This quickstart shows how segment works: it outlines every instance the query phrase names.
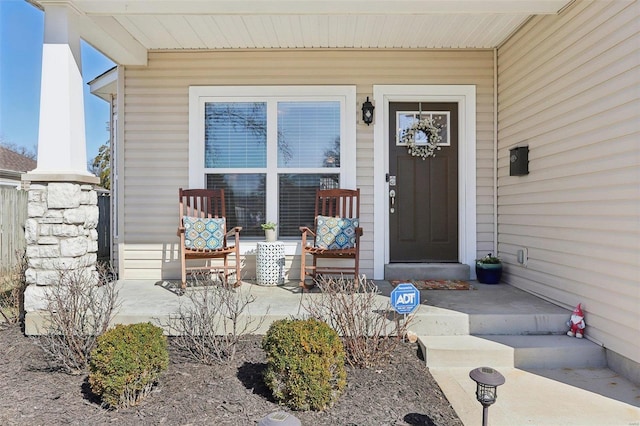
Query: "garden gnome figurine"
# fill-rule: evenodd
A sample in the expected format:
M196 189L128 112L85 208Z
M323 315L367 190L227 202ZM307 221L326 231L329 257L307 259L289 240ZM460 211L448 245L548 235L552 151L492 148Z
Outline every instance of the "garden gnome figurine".
M570 320L567 324L570 328L566 335L573 337L582 338L584 333L584 330L586 326L584 319L584 314L581 307L581 304L578 304L571 315Z

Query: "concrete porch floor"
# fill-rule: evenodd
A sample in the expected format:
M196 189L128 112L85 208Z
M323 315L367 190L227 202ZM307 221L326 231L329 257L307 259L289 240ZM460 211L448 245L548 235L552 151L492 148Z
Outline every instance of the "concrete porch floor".
M420 317L436 312L466 319L476 315L503 316L508 315L512 321L519 316L537 316L559 315L567 321L571 312L509 285L486 285L473 281L469 281L474 290L469 291L459 290L421 291L421 305L415 313ZM174 313L189 298L180 295L180 280L164 280L160 281L142 280L119 280L118 285L120 298L122 302L117 319L127 323L129 318L138 321L150 321ZM249 308L252 315L262 315L290 317L298 314L301 301L304 297L312 297L320 292L316 289L303 293L298 286L298 281L289 281L279 286L259 286L250 281L243 281L243 285L236 289L240 292L253 295L256 299ZM381 301L387 300L393 288L388 281L374 280L380 291ZM185 292L195 291L190 282ZM471 333L481 331L470 329Z
M475 398L475 383L467 376L471 369L485 365L498 369L506 378L506 384L498 389L498 401L489 410L490 425L640 425L640 388L607 368L521 368L511 365L492 364L489 356L487 363L458 366L429 366L430 371L465 425L481 425L482 408ZM486 285L471 281L473 290L455 290L421 291L421 304L416 311L416 321L411 328L424 340L452 335L467 335L473 339L491 334L501 335L514 334L552 333L557 340L566 330L565 324L571 312L506 284ZM118 282L121 305L115 321L119 323L131 323L147 321L157 323L177 312L182 303L189 303L189 297L178 295L179 281L166 281L129 280ZM294 281L278 287L262 287L246 281L236 290L255 297L255 301L247 306L247 315L266 318L257 333L264 333L272 321L305 315L301 302L308 297L317 297L317 290L303 293ZM392 288L388 282L375 280L381 292L379 299L386 303ZM193 288L187 288L186 292L197 291Z

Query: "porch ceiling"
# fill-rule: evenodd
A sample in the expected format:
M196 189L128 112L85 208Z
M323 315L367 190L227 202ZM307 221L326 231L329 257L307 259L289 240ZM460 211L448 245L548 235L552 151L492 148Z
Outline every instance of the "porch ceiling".
M45 9L54 5L67 4L78 13L81 37L119 64L146 64L147 52L153 50L214 49L444 49L494 48L500 44L532 15L557 13L573 0L258 0L27 0Z

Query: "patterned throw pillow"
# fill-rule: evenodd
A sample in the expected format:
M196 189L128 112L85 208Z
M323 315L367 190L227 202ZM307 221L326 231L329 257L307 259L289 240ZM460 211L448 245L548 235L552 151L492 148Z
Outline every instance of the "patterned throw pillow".
M356 237L355 229L359 226L359 222L358 218L344 218L336 217L318 216L317 219L316 247L333 250L334 249L346 249L355 247Z
M226 230L225 218L202 218L183 216L183 222L185 229L185 247L191 249L203 250L204 249L213 250L218 249L223 247L224 237Z

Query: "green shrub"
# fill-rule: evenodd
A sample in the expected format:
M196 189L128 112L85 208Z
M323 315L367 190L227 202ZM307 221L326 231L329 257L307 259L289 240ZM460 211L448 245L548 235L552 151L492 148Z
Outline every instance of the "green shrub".
M265 381L277 401L295 410L322 410L331 406L336 400L346 385L345 357L342 343L338 334L325 323L314 319L306 320L279 320L272 324L263 340L262 346L267 356L267 368L265 372Z
M104 404L114 408L125 407L136 405L147 396L158 379L161 372L167 369L169 360L167 346L167 338L163 334L162 329L149 323L139 323L127 325L118 325L98 338L97 346L91 354L89 365L89 382L92 392L101 397Z

